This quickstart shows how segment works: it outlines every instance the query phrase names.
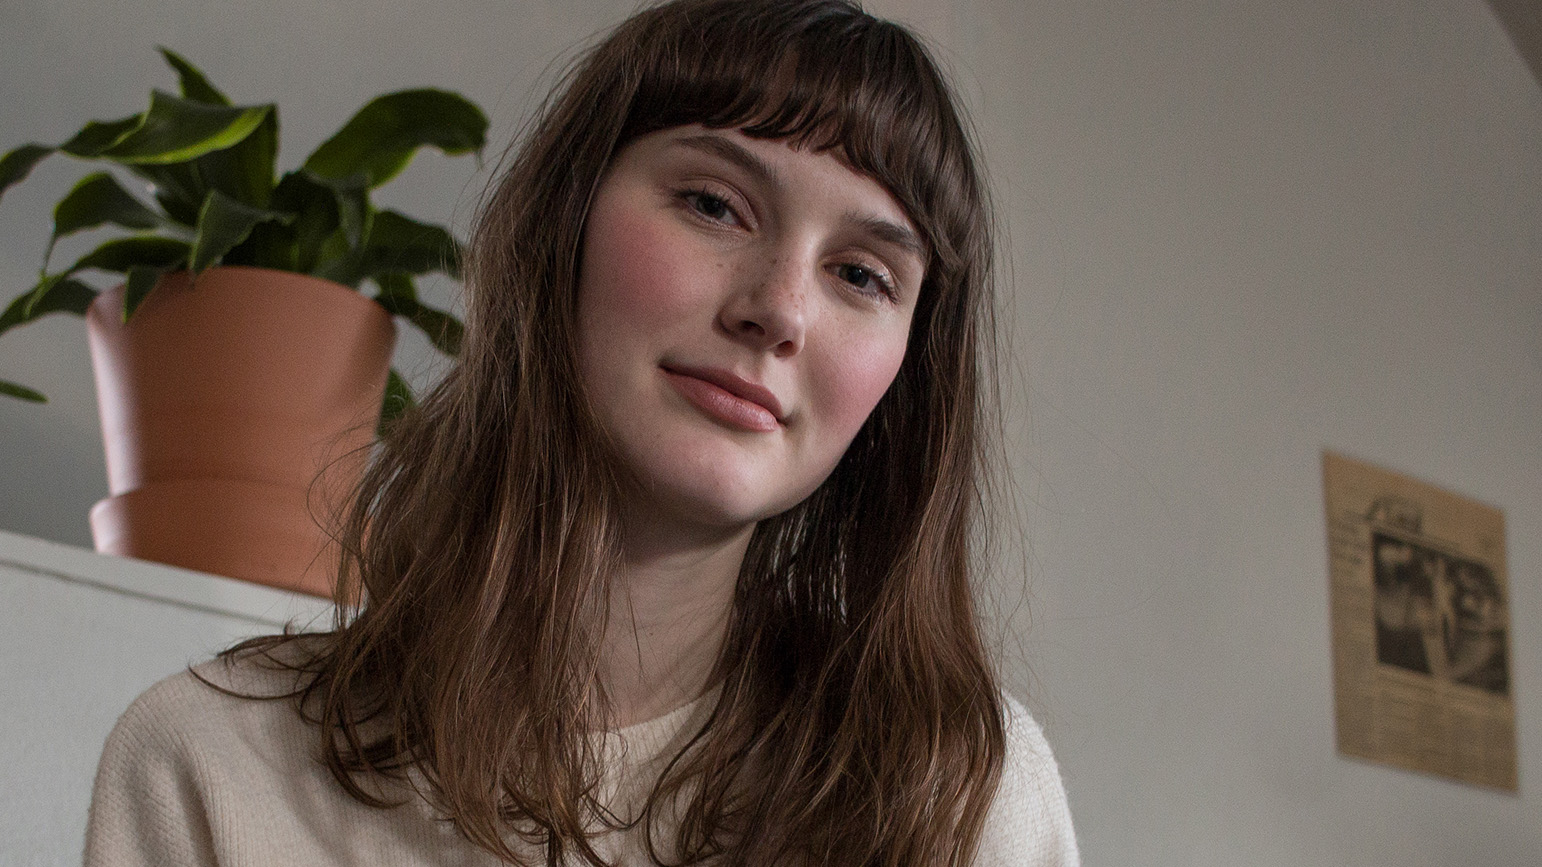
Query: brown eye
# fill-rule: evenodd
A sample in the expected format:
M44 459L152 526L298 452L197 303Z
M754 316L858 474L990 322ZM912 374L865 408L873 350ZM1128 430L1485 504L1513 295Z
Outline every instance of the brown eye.
M732 209L724 198L707 192L698 190L684 192L682 196L689 206L696 212L709 219L720 222L729 220L735 217Z
M838 266L835 270L838 278L846 282L866 294L875 295L893 296L893 287L881 273L868 267L858 264L849 263Z

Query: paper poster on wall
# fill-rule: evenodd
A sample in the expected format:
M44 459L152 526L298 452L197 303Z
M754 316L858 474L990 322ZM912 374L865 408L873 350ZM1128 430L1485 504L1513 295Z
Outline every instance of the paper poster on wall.
M1509 663L1509 614L1503 514L1499 510L1410 478L1325 451L1323 469L1328 540L1338 749L1344 754L1511 791L1517 790L1516 727Z

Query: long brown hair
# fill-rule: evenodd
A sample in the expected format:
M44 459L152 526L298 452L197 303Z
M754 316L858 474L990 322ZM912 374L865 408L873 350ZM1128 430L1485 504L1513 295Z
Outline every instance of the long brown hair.
M306 674L302 706L320 723L322 757L341 784L361 802L384 804L359 778L420 772L426 792L471 841L516 864L509 833L544 848L552 865L572 855L603 865L586 836L605 815L592 796L601 768L590 735L609 723L597 672L617 543L614 464L586 405L574 351L578 255L591 198L615 152L647 132L695 122L832 153L890 190L925 237L931 253L902 368L834 472L806 501L756 527L740 572L727 636L713 679L722 685L709 718L656 783L643 816L654 860L687 863L718 855L728 863L969 864L1004 760L1003 708L992 666L980 638L970 582L981 496L982 408L990 346L991 223L983 186L949 86L920 42L903 27L871 17L846 0L678 0L637 12L577 61L537 116L485 200L467 255L468 325L459 363L417 408L388 431L343 527L340 601L337 628L289 659Z

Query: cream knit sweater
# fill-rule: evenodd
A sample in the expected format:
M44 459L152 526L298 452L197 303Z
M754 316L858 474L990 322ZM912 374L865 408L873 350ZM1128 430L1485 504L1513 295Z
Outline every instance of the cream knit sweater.
M128 708L107 740L97 774L85 846L86 867L246 867L371 865L493 867L497 860L465 839L421 797L401 784L381 783L381 791L407 803L390 809L371 808L352 799L314 757L315 735L288 700L258 701L222 695L184 672L154 685ZM1059 771L1040 729L1019 703L1009 698L1008 747L1003 780L989 815L977 865L1030 865L1034 867L1077 867L1079 858ZM604 736L604 754L615 757L602 792L612 809L641 803L660 770L711 708L701 700L663 716ZM213 661L197 669L205 677L248 694L273 695L287 691L295 676L242 662L232 667ZM648 865L640 830L607 832L596 840L596 849L615 864ZM545 863L532 849L532 863Z

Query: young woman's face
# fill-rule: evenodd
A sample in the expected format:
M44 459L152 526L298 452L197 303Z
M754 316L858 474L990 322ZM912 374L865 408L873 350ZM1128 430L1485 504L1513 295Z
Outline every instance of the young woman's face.
M742 527L798 504L827 477L899 370L927 259L919 236L897 201L880 184L849 169L834 157L728 131L689 126L644 135L620 151L599 187L585 228L578 295L580 365L590 398L632 479L635 514L726 529Z

